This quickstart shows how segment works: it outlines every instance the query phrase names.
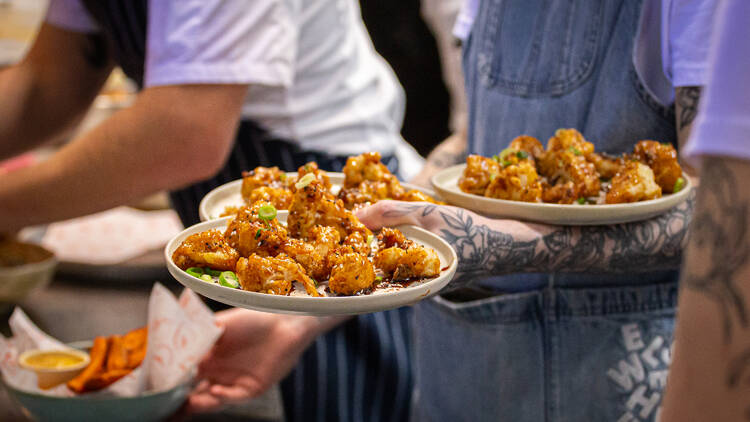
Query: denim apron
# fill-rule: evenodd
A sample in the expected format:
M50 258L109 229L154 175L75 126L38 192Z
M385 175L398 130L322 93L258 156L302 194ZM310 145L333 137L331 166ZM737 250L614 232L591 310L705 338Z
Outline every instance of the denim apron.
M315 341L303 354L298 364L281 383L281 388L286 421L405 421L408 417L412 388L411 308L405 308L355 317ZM213 177L170 193L170 201L186 227L199 222L198 207L200 200L212 189L225 183L241 178L241 172L260 166L277 166L286 171L293 171L310 161L316 161L321 169L340 172L346 162L346 156L338 156L319 151L304 151L291 141L277 138L250 120L242 120L228 159L223 168ZM129 77L142 87L144 71L148 9L148 0L83 0L84 5L102 30L103 39L115 61ZM395 174L398 170L398 161L394 155L385 155L381 161ZM217 308L221 304L212 303L212 307Z
M435 298L415 306L415 390L412 411L414 421L653 421L657 418L669 362L677 292L675 271L633 275L519 274L474 282L473 296L458 293ZM476 22L464 48L464 66L469 109L468 153L490 156L505 148L516 135L527 134L546 142L557 128L578 128L599 151L618 153L630 151L638 140L649 139L675 143L674 110L660 106L643 87L633 66L633 43L638 30L641 2L637 0L481 0Z

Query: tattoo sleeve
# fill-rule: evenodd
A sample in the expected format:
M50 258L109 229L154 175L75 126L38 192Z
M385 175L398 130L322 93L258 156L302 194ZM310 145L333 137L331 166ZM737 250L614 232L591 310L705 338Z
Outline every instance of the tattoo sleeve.
M435 231L456 249L459 260L458 276L453 280L452 288L459 287L477 278L519 272L563 272L608 273L642 272L678 268L687 236L694 198L692 193L690 199L663 215L647 221L608 226L556 227L550 230L547 225L542 235L527 228L523 223L487 219L459 208L403 204L385 213L384 217L396 217L400 213L421 213L420 217L434 220ZM504 223L515 225L516 229L508 230ZM527 233L519 233L518 226Z
M682 131L687 126L691 125L697 113L699 99L701 92L701 87L697 86L691 86L689 87L682 87L676 90L675 99L676 107L679 109L677 115L677 121L678 131Z

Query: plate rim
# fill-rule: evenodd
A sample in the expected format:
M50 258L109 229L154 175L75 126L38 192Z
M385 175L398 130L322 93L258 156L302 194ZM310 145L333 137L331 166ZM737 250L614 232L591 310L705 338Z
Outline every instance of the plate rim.
M179 283L201 295L232 306L258 310L266 312L307 315L351 315L381 311L410 305L433 295L444 288L454 277L458 264L458 257L454 248L442 238L427 230L413 225L401 225L396 228L419 232L438 242L448 253L449 262L446 269L441 261L441 274L437 277L413 287L406 287L396 292L371 295L325 297L321 298L308 296L285 296L240 290L242 294L264 303L252 307L238 302L228 302L221 298L215 297L220 292L227 292L235 290L227 287L207 283L198 279L188 281L188 276L171 260L171 254L182 241L191 234L224 226L231 217L224 217L198 223L186 228L170 240L164 248L164 255L168 269L173 278ZM376 302L381 298L388 302L387 297L394 295L400 296L405 295L410 297L420 290L426 290L415 300L407 298L402 301L396 300L393 306L379 306L375 303L371 306L361 305L353 310L341 311L336 308L349 304L355 304ZM311 305L315 309L325 303L335 307L328 310L300 309L288 309L290 303L294 304ZM194 290L192 286L206 286L210 290L214 290L217 294L209 296L202 291ZM398 294L404 291L412 292L405 294ZM437 249L434 244L428 246Z
M441 182L441 179L452 176L454 172L462 172L467 164L463 163L446 168L434 174L430 179L431 184L444 200L450 204L468 209L481 214L499 217L506 214L489 214L474 207L470 207L465 204L458 204L449 197L454 196L462 197L468 201L476 201L490 205L500 206L505 209L510 208L552 212L556 210L564 210L568 212L572 209L579 210L586 214L576 218L584 219L587 214L595 214L605 209L610 212L627 211L661 205L665 209L660 209L655 215L653 211L643 212L643 217L612 219L618 221L611 223L606 223L604 218L590 223L580 222L569 222L565 225L586 225L615 224L623 222L641 221L663 213L687 200L693 187L690 177L683 171L682 176L686 182L685 187L678 192L659 198L631 203L611 204L588 204L584 205L574 204L535 203L491 198L467 193L462 191L457 186L448 186ZM556 224L561 223L551 223L552 219L541 220L537 219L528 219L528 221Z

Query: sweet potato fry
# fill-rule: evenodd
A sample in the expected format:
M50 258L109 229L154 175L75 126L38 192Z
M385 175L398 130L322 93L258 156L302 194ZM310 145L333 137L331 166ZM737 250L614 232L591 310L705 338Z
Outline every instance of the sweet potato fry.
M79 375L67 383L68 387L73 391L79 394L85 392L88 381L96 376L103 370L106 360L109 342L106 337L96 337L94 340L93 345L90 351L90 363Z
M96 374L93 378L88 379L84 387L84 391L87 392L101 389L105 388L131 372L133 372L129 369L117 369Z
M128 365L128 352L124 346L124 341L122 336L115 336L110 336L110 345L107 356L106 368L107 372L116 370L127 369Z

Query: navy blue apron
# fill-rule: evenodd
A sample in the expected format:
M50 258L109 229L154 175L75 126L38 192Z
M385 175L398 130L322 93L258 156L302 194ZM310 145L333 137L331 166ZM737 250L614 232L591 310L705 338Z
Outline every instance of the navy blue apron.
M411 307L356 317L320 338L304 353L298 365L281 384L286 421L403 421L408 419L412 388L410 326ZM293 171L310 161L316 161L321 169L340 172L348 157L328 154L324 152L304 151L288 140L280 139L250 120L242 120L239 126L230 156L221 171L211 178L170 193L171 202L186 227L199 222L198 205L203 196L217 186L241 178L241 172L260 166L277 166L286 171ZM148 0L82 0L88 11L100 26L113 59L139 87L143 86L148 10ZM394 156L385 156L383 161L393 173L397 172L398 162Z

